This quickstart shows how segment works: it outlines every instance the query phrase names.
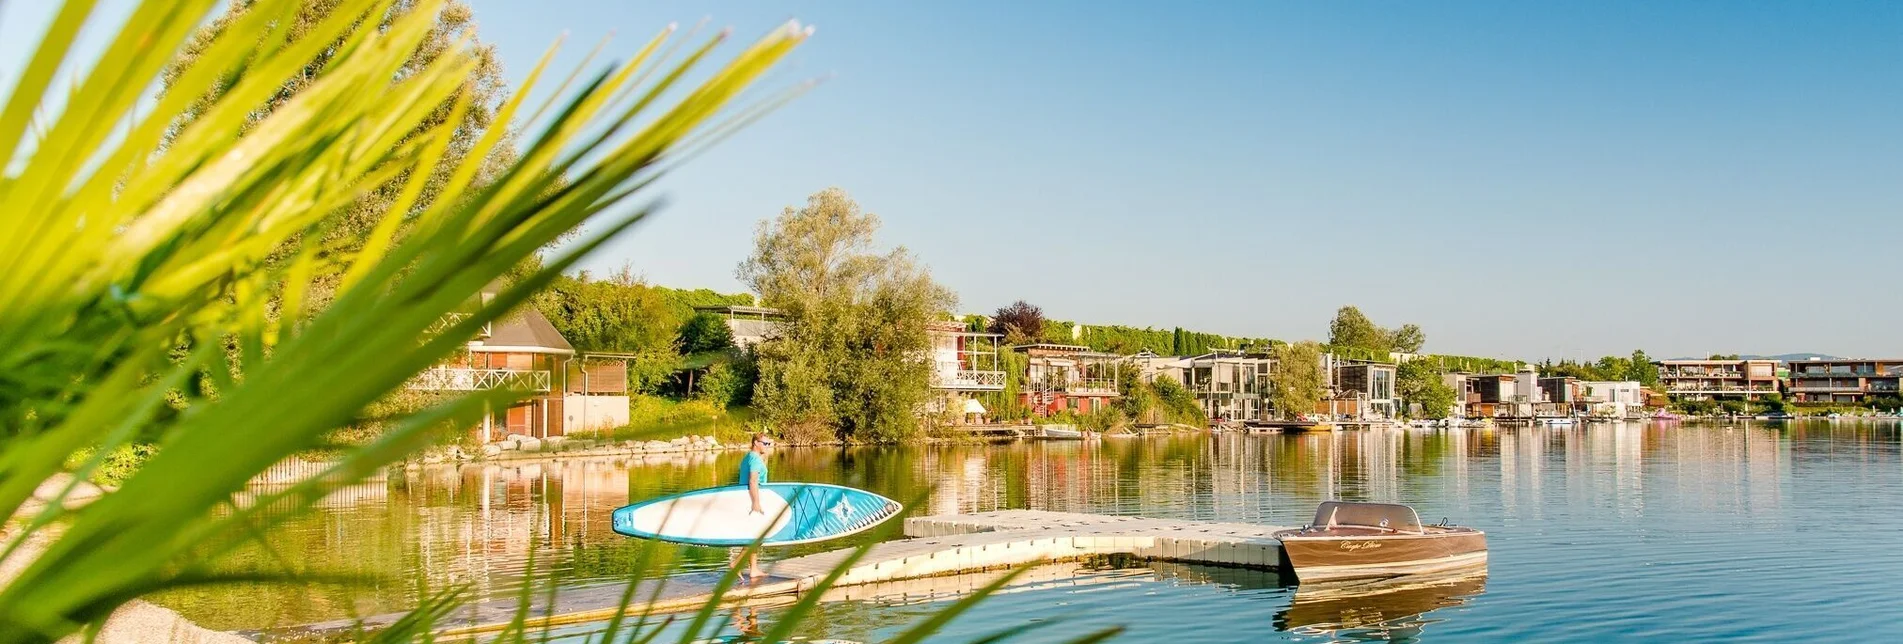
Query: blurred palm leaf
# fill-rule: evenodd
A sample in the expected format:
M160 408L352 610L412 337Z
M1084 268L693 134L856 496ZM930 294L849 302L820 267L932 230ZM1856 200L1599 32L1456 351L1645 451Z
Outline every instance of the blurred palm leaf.
M649 209L629 208L524 279L481 302L478 291L581 222L625 204L682 152L691 152L734 97L809 35L795 24L774 31L685 88L688 69L708 59L718 36L672 67L655 69L663 32L626 65L588 80L553 111L545 130L485 188L469 189L483 150L499 141L486 136L450 175L446 198L433 201L401 235L396 225L379 226L360 251L346 253L321 244L325 216L394 181L421 182L441 158L448 133L424 124L440 108L465 109L468 53L445 54L415 73L395 73L424 40L441 0L414 0L383 29L358 28L392 12L393 0L344 0L299 40L282 37L301 0L258 0L230 29L245 37L218 39L150 107L134 110L217 0L143 1L70 91L52 86L94 2L70 0L59 11L0 114L0 281L0 511L13 516L72 451L92 446L103 453L138 436L157 437L160 451L117 490L75 512L52 503L11 536L0 558L13 557L34 533L56 529L56 537L0 594L0 642L48 641L77 632L138 595L209 578L224 545L267 531L288 513L415 450L429 428L468 423L506 394L460 398L402 421L375 442L347 451L331 472L245 506L229 507L234 493L271 464L309 447L433 363ZM329 60L304 88L260 121L253 110L322 51ZM344 284L324 311L303 311L307 289L320 277ZM192 105L217 83L223 91L210 105ZM520 105L520 92L498 114L507 120ZM418 623L440 613L443 600L433 600ZM418 186L405 182L399 204L408 204Z

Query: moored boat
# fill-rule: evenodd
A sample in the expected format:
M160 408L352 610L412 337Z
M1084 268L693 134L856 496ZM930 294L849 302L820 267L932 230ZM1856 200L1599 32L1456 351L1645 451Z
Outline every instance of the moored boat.
M1423 526L1414 510L1407 505L1329 501L1321 503L1311 524L1302 528L1277 532L1273 535L1282 542L1282 566L1302 582L1386 577L1434 572L1484 565L1488 556L1484 532L1473 528L1443 524Z

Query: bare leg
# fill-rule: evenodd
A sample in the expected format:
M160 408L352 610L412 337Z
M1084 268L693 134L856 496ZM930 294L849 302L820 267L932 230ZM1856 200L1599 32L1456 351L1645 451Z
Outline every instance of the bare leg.
M758 583L762 579L763 575L757 561L757 551L747 553L749 568L750 578L754 583Z

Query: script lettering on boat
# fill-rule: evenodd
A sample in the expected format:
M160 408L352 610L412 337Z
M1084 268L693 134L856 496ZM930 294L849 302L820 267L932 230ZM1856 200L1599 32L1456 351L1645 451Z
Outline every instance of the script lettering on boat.
M1375 541L1344 541L1339 544L1339 549L1343 551L1354 552L1381 548L1382 544Z

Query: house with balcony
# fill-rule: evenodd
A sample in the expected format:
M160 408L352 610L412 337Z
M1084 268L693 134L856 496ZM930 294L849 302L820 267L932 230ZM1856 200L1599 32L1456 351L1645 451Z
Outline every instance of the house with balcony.
M518 391L524 395L506 409L492 409L471 431L480 442L494 442L513 434L544 438L580 431L605 429L628 424L627 355L578 352L539 310L529 307L481 328L461 352L418 374L406 385L410 391L448 393L498 389ZM500 285L490 285L479 295L485 303L494 297ZM447 324L465 314L453 313L444 317Z
M1875 397L1900 396L1899 385L1903 378L1903 359L1813 359L1789 363L1788 390L1793 401L1800 403L1862 404Z
M1776 360L1741 359L1737 360L1664 360L1653 363L1659 367L1661 383L1673 400L1757 400L1779 391L1778 364Z
M1122 367L1122 357L1115 354L1095 352L1084 346L1041 343L1011 347L1013 351L1025 354L1026 369L1019 394L1019 402L1038 416L1048 416L1067 410L1077 413L1089 413L1108 407L1118 395L1117 379Z
M969 331L964 324L954 321L935 321L927 324L927 333L931 344L930 358L932 366L931 385L935 394L934 411L949 411L961 422L976 422L991 411L983 407L977 398L983 393L1004 391L1006 379L1000 348L1002 335Z
M1395 390L1397 368L1395 364L1341 358L1331 353L1323 356L1327 388L1318 411L1329 416L1356 419L1379 419L1394 418L1397 412L1398 400Z

